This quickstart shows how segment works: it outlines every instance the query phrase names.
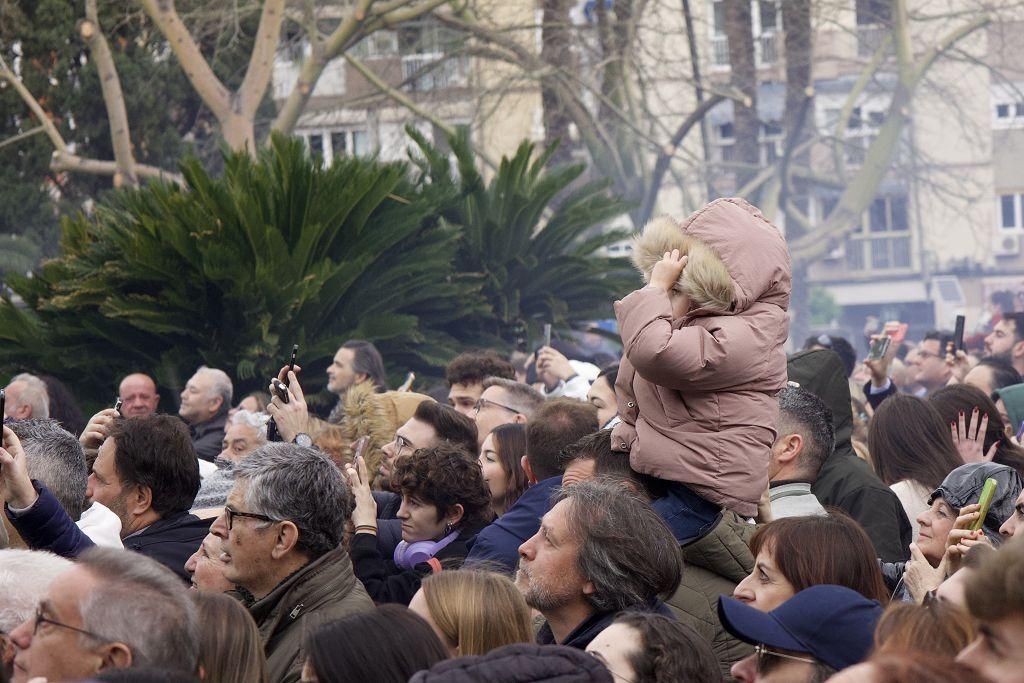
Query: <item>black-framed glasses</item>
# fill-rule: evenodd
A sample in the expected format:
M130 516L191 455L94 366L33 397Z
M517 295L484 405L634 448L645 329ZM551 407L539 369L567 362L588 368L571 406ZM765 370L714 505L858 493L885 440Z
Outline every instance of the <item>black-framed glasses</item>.
M227 527L229 531L233 529L233 518L238 517L249 518L269 522L274 522L281 521L268 516L257 513L237 511L233 509L229 506L225 505L224 510L225 511Z
M764 674L777 665L775 658L801 662L811 664L816 664L816 659L809 657L802 657L788 654L776 651L763 644L759 644L754 648L757 656L757 671Z
M520 411L516 409L481 397L476 402L474 405L474 411L479 412L489 406L495 406L504 409L513 413L518 414Z
M47 624L73 631L86 635L96 640L103 642L111 642L110 640L100 635L87 630L71 626L43 616L42 607L38 606L35 612L33 630L33 638L37 635L40 624Z

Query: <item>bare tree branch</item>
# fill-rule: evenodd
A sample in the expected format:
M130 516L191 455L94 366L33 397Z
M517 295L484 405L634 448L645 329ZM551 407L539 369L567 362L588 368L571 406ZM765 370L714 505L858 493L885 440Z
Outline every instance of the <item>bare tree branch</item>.
M130 130L123 92L113 58L99 22L96 0L85 0L85 20L79 23L79 32L89 48L99 76L102 94L107 113L112 146L117 169L113 177L114 186L126 185L133 186L138 185Z

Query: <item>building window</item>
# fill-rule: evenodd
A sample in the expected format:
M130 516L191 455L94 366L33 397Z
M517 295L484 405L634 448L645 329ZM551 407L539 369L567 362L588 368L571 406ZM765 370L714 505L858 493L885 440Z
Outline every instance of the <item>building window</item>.
M370 142L369 132L364 129L338 129L301 133L312 156L322 158L326 164L331 164L336 159L349 154L356 156L363 156L368 155L372 152Z
M396 56L399 52L397 31L391 30L378 30L361 40L351 48L352 56L361 59L372 59Z
M891 0L855 0L857 51L859 57L867 57L873 55L883 43L890 30L891 22Z
M751 0L751 21L755 52L755 63L759 68L778 62L778 34L781 29L781 15L778 2L774 0ZM728 43L726 31L726 19L725 4L723 0L711 0L711 63L713 68L726 69L730 67Z
M760 162L763 167L774 163L782 156L784 149L783 130L779 122L768 122L761 125L759 137L760 149Z
M999 203L1000 225L1002 229L1009 230L1024 230L1024 193L1016 193L1014 194L1002 194L999 198Z
M846 250L846 264L848 269L853 271L906 269L912 266L911 244L907 200L905 196L899 195L878 197L865 213L855 231L847 239Z

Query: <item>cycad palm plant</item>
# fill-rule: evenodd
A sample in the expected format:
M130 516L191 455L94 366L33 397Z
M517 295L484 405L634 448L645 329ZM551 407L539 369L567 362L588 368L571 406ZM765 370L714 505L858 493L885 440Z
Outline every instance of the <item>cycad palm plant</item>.
M299 343L309 371L319 369L343 340L355 337L373 339L391 363L409 368L442 365L456 350L455 340L440 328L478 309L477 286L453 275L457 230L440 223L407 178L407 166L353 158L340 160L328 168L308 158L301 141L276 136L256 160L244 154L226 154L224 176L214 179L193 159L182 164L187 189L161 184L119 193L96 210L95 218L78 217L65 221L61 257L44 265L34 279L16 278L11 283L28 305L28 311L0 302L0 366L49 368L95 391L111 392L118 374L149 368L166 387L178 388L199 363L223 368L242 382L240 389L260 387L280 365L290 344Z
M423 156L417 160L427 193L434 193L444 221L462 227L456 269L479 277L492 314L461 326L491 344L499 338L510 341L518 324L526 324L536 340L538 328L547 321L564 327L576 322L611 317L613 299L627 291L636 279L626 259L605 257L602 248L628 237L627 231L605 229L605 223L628 212L630 205L608 192L610 183L603 181L577 183L586 168L581 164L550 168L554 145L535 156L535 145L525 140L510 159L505 157L488 183L480 173L465 129L449 139L451 156L431 145L413 129L409 130Z

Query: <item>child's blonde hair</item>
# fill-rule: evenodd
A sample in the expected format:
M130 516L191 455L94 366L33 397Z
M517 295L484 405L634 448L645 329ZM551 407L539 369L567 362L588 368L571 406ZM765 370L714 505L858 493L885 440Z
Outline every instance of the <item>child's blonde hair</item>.
M663 258L664 253L678 248L680 255L688 255L688 261L675 287L689 298L692 310L700 309L708 312L727 313L733 310L734 304L733 281L725 265L715 252L702 241L684 232L680 225L672 217L662 216L649 222L634 239L632 257L633 262L643 275L645 281L649 283L654 265Z

